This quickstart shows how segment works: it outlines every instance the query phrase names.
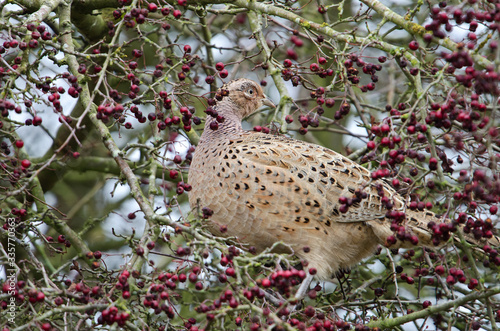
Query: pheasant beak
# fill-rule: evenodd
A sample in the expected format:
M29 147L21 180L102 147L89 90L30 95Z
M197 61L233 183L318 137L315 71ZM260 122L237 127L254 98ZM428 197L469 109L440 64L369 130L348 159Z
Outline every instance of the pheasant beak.
M263 105L264 105L268 106L272 108L276 108L276 106L266 95L262 100Z

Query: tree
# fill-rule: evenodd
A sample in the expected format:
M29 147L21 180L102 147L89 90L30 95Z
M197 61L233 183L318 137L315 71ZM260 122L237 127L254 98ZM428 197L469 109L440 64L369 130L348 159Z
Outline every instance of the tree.
M500 195L499 161L500 3L494 0L470 0L466 2L394 2L389 6L376 0L330 2L285 1L139 1L135 0L43 1L2 1L0 61L1 207L2 270L1 321L4 330L108 329L115 325L134 330L227 329L319 330L422 329L497 330L500 317L498 274L500 258L496 247L468 244L463 239L463 232L480 240L494 236ZM278 106L248 119L253 130L293 136L338 150L371 170L373 179L386 179L407 198L409 209L432 210L453 220L452 226L435 226L434 232L446 231L463 240L438 249L383 249L332 283L318 283L301 304L293 296L307 269L298 270L299 260L269 252L257 255L239 249L238 240L214 237L205 229L207 215L189 209L187 172L211 98L222 83L241 76L258 80Z

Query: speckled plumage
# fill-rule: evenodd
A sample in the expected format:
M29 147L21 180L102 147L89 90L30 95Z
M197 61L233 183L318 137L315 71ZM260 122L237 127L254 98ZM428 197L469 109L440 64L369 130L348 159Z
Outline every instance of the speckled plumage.
M223 86L230 94L217 103L215 110L225 118L217 130L210 129L210 122L216 120L209 116L199 143L194 154L189 173L189 181L192 187L188 197L192 207L208 207L214 212L209 221L209 228L215 235L236 236L243 243L260 251L280 241L290 246L297 256L308 261L310 266L317 269L319 278L328 279L339 269L350 267L374 252L379 244L384 245L388 236L394 235L390 228L390 221L385 218L387 209L381 204L377 190L382 189L393 201L395 210L405 210L407 227L419 238L419 245L432 246L431 237L427 225L429 221L441 222L434 214L427 211L417 212L406 209L403 198L393 189L382 181L372 181L368 170L338 153L320 146L282 136L246 131L241 128L241 120L268 102L260 86L254 82L246 79L240 79ZM369 195L358 204L351 206L346 214L340 212L339 196L349 197L360 187ZM227 225L227 233L219 233L222 225ZM399 242L396 246L410 245L409 241ZM307 246L311 250L307 253L302 249ZM286 248L282 247L281 251L286 252Z

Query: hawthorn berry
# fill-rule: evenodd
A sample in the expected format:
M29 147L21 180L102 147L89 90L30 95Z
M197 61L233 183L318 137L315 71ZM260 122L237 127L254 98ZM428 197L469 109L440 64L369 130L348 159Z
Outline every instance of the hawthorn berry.
M418 49L419 47L419 46L418 42L417 42L413 40L413 42L412 40L409 44L409 48L414 51Z

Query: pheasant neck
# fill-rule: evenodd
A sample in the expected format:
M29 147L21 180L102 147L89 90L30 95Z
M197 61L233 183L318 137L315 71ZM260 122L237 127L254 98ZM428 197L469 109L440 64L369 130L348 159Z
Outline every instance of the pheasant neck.
M215 109L217 111L218 115L223 117L224 121L221 123L217 122L216 118L215 118L207 114L204 130L201 137L200 143L209 140L221 139L225 139L230 138L237 135L243 131L241 123L241 118L232 110L237 106L229 100L218 103ZM218 124L218 128L214 131L211 127L211 123L214 122Z

